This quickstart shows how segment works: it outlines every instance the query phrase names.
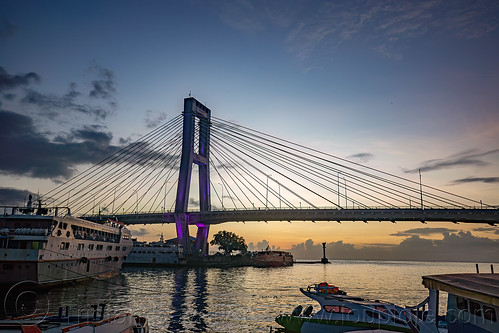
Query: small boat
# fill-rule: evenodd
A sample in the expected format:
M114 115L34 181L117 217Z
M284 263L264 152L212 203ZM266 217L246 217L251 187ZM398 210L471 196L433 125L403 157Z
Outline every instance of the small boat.
M432 275L423 276L423 285L429 290L429 296L417 306L411 308L420 318L424 318L426 322L430 322L437 323L441 332L447 332L451 333L456 332L499 332L499 274L492 273L467 273ZM439 314L439 292L444 292L448 294L447 310L444 316Z
M50 313L41 313L8 319L4 320L0 320L0 333L15 333L19 332L28 333L81 333L94 332L109 333L124 332L149 333L148 319L127 313L110 316L104 316L104 305L101 303L101 310L98 316L97 305L93 306L93 314L87 315L69 315L68 307L66 307L66 312L63 316L63 309L59 307L59 314L55 315Z
M389 331L404 332L437 333L439 332L435 324L428 323L417 317L412 311L391 303L375 300L368 300L360 297L350 296L335 286L324 282L300 290L304 295L320 303L320 310L313 314L313 307L309 306L304 309L301 305L295 308L291 315L280 315L276 317L275 321L285 328L286 332L298 333L315 332L339 332L368 331L385 332Z
M289 266L293 266L293 257L290 252L280 251L274 251L269 250L265 251L260 251L256 253L253 257L253 262L255 266L262 267L272 267Z
M148 242L137 241L137 239L133 239L133 246L131 252L125 260L122 266L174 266L185 265L186 261L181 248L173 240L165 241L162 232L159 241L146 243Z

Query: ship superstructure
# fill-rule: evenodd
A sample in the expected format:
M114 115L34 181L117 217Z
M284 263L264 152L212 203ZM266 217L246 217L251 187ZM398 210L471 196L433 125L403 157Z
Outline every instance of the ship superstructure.
M35 281L43 285L57 284L94 277L112 276L119 273L124 260L132 249L132 243L130 231L122 224L108 219L104 221L94 222L71 216L69 208L42 208L40 202L37 208L3 207L3 215L0 220L0 284L11 284L28 280Z

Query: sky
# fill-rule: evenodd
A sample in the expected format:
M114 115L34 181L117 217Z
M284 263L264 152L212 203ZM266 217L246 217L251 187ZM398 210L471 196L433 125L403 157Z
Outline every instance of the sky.
M191 94L210 108L214 116L342 157L349 157L368 166L417 180L419 168L426 184L494 205L499 205L499 5L496 1L79 1L21 1L0 0L0 198L3 204L22 201L27 193L42 193L182 112L184 98ZM281 249L314 249L310 242L352 245L350 254L362 249L396 251L413 240L436 246L450 239L487 248L499 248L498 227L442 223L427 225L411 223L298 223L270 222L263 223L228 223L211 227L210 234L225 229L238 233L256 248L264 240ZM154 241L162 231L167 238L175 236L173 226L134 226L137 236Z

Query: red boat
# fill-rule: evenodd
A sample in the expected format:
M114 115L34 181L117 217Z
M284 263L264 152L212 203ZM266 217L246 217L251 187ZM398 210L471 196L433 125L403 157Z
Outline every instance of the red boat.
M280 251L260 251L255 254L253 258L253 263L254 261L255 266L262 267L270 267L289 266L293 265L293 257L290 252Z

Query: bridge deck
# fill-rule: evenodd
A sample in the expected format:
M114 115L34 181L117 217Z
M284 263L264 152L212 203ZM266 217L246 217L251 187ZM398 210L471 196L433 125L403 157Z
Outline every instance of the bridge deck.
M435 222L439 221L443 222L484 223L492 225L499 223L499 209L450 209L446 208L438 209L396 209L290 209L232 210L201 212L189 212L185 213L190 225L208 225L226 222L251 221L366 221L389 221L393 222L402 221ZM129 214L115 215L118 220L127 224L145 224L174 223L179 214L169 212L165 213Z

